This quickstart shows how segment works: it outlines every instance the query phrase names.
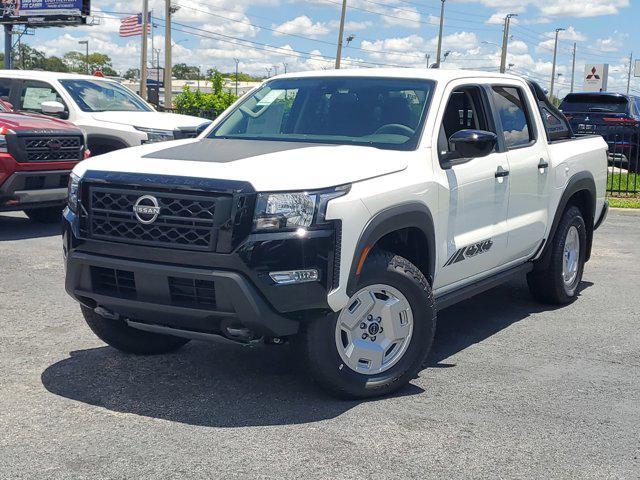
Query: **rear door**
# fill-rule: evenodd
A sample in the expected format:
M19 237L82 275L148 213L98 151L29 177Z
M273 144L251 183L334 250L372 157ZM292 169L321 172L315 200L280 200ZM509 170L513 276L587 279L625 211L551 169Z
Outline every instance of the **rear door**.
M499 130L504 139L509 165L509 186L510 190L507 220L508 240L503 260L509 262L531 256L542 243L548 221L548 210L550 181L550 163L542 121L537 113L533 97L528 87L514 85L492 85L491 90L494 109Z

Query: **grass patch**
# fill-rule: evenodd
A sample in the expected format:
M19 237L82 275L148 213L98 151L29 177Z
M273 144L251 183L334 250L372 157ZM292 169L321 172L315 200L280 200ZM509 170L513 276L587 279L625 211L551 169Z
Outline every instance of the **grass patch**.
M623 193L630 190L631 191L636 190L640 191L640 174L630 173L609 173L607 180L607 190L613 190L614 192L619 190Z
M630 173L614 173L608 175L607 182L607 194L610 206L616 208L640 208L640 174ZM626 193L634 190L637 191L634 193Z
M610 207L615 208L633 208L640 209L640 197L608 197Z

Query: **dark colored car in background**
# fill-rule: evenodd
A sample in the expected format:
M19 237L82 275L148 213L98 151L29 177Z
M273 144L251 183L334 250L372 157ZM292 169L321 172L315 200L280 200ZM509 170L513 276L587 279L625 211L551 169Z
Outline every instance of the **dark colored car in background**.
M574 132L578 135L588 135L593 134L603 136L609 147L609 158L611 163L628 169L633 172L640 172L639 146L640 138L640 97L616 93L598 92L588 93L569 93L561 103L560 109L569 121Z
M0 100L0 212L23 210L31 220L46 223L60 221L62 211L66 203L67 189L70 173L74 166L89 155L86 145L85 134L71 123L42 115L14 111L9 103Z

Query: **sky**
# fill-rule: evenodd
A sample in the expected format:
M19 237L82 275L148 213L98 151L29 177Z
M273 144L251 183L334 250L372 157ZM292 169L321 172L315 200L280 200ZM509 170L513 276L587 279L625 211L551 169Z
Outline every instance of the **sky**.
M563 28L559 35L556 91L562 98L570 89L573 43L577 44L575 90L581 90L585 63L609 63L609 91L625 91L630 51L640 57L640 0L446 0L443 52L450 51L442 68L470 68L498 71L504 16L508 13L518 14L512 19L507 62L510 71L537 80L547 89L551 76L555 28ZM286 67L288 71L332 69L335 56L342 0L171 0L179 9L173 18L173 63L182 62L207 69L215 67L223 71L234 71L237 57L240 71L260 75L282 73ZM354 40L343 51L343 67L400 66L426 68L426 55L435 60L441 0L348 0L345 36L354 35ZM23 41L51 55L61 55L71 50L80 50L78 41L88 39L91 50L110 54L115 69L122 72L131 67L140 67L140 37L118 38L118 27L122 17L142 11L142 0L92 0L93 26L39 29L33 36L23 37ZM164 0L149 0L156 25L153 40L156 47L164 45ZM640 95L640 76L631 80L631 91Z

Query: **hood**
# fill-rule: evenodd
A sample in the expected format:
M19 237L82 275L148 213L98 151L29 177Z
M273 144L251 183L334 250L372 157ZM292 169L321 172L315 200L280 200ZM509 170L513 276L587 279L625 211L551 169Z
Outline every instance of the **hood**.
M407 167L409 157L413 152L394 151L392 156L389 151L365 146L332 145L291 142L219 139L173 141L162 144L151 144L119 151L91 158L79 164L74 171L78 176L89 170L149 174L155 174L250 182L257 191L313 190L346 184L403 170Z
M172 130L188 127L196 127L204 123L209 123L210 120L198 117L178 114L152 111L148 112L112 111L96 112L91 114L92 118L98 121L149 128Z
M66 121L43 115L19 112L2 112L0 115L0 125L15 131L26 130L77 130L77 127Z

